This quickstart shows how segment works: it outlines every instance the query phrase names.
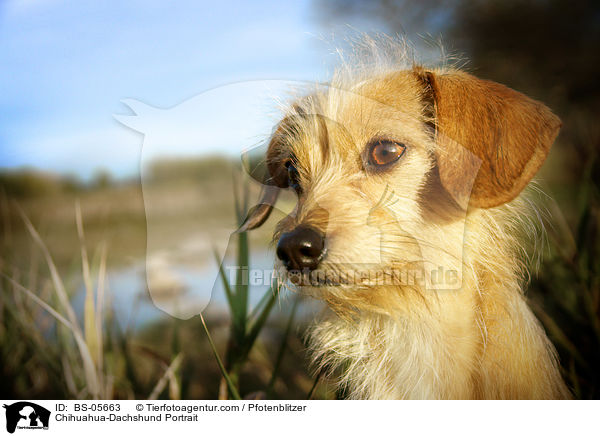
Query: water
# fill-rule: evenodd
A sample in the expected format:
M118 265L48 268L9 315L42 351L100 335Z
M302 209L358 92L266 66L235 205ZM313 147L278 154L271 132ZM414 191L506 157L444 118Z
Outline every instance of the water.
M158 266L150 260L146 262L139 261L133 265L108 271L106 279L104 306L111 308L117 321L122 328L137 328L172 317L187 319L201 313L217 314L227 318L229 313L226 296L216 263L199 268L182 265L169 265L168 270L157 272L166 265ZM273 253L269 251L252 252L250 268L249 304L251 309L257 305L269 288L269 280L267 276L272 270L274 260ZM282 289L278 302L272 311L271 317L285 316L289 313L292 303L292 293L286 289ZM320 308L316 302L303 300L297 318L306 318L312 316ZM85 295L85 287L82 282L73 301L76 312L80 317L83 311ZM224 267L228 279L235 274L235 266L230 258L225 258ZM160 282L167 291L161 291L157 283Z

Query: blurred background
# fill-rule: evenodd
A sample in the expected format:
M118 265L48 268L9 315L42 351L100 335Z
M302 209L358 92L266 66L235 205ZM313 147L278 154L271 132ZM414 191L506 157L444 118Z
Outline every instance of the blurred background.
M241 275L218 270L222 257L237 265L268 268L273 258L268 225L251 234L232 237L213 247L202 242L217 222L220 230L234 229L259 190L241 169L240 152L267 139L278 112L275 100L252 105L255 114L264 113L264 121L248 122L232 108L255 102L256 91L233 100L214 91L241 82L275 80L294 82L326 80L338 61L334 49L360 33L398 35L410 39L423 59L439 59L442 51L475 75L503 83L548 104L563 120L562 132L539 176L541 217L545 230L540 258L528 283L527 297L558 350L565 378L578 399L600 398L600 191L600 124L598 120L600 105L600 3L592 1L541 0L475 1L313 0L284 5L280 2L87 2L10 0L0 3L0 366L3 398L232 398L248 396L275 398L338 398L344 395L310 372L304 349L303 332L318 307L274 287L245 284ZM214 121L161 144L156 153L142 154L150 136L142 129L128 128L118 121L152 108L165 111L195 100L201 94L214 114ZM151 235L160 235L162 251L152 260L166 302L194 287L214 295L203 317L171 317L148 291L147 243L151 225ZM170 257L167 263L185 277L183 286L165 267L165 254L188 248L203 264L183 267ZM147 221L144 195L153 197L152 221ZM201 134L204 139L201 146L186 138ZM273 95L285 101L280 89Z

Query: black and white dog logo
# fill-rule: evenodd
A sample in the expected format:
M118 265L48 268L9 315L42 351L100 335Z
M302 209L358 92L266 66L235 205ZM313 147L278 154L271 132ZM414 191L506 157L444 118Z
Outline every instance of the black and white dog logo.
M6 410L6 428L9 433L14 433L15 429L48 429L51 412L43 407L31 402L22 401L7 405L2 405Z

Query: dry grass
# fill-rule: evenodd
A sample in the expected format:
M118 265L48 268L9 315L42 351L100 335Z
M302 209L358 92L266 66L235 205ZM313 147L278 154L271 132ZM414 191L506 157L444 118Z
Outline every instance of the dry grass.
M248 290L242 291L233 284L232 289L238 296L234 314L207 314L206 327L199 317L185 321L164 317L142 327L120 325L116 316L110 280L110 269L144 257L145 244L144 210L140 190L133 185L126 184L85 191L56 193L46 196L14 199L0 194L1 247L0 267L0 366L4 380L2 391L5 398L74 398L83 399L138 398L217 398L222 391L219 381L223 374L214 358L214 353L224 357L223 369L232 370L231 362L237 362L233 371L235 397L258 391L267 392L270 398L305 398L313 383L304 360L302 337L303 327L284 316L286 304L275 304L276 292L266 295L259 307L251 311L247 300ZM171 211L163 217L166 230L176 240L199 223L192 223L190 217L199 206L171 200ZM181 194L183 199L196 194L190 183L178 181L169 187L161 184L153 188L169 197ZM244 324L243 354L234 356L227 344L231 344L230 334L234 331L238 334ZM331 396L333 392L322 384L316 392L315 398ZM84 289L83 309L75 304L78 289ZM234 212L234 204L212 212L217 215ZM265 235L252 235L256 244L264 244ZM212 347L204 331L211 331ZM147 291L142 289L142 298L148 298ZM244 323L240 321L240 313L245 313ZM246 257L250 253L246 242Z

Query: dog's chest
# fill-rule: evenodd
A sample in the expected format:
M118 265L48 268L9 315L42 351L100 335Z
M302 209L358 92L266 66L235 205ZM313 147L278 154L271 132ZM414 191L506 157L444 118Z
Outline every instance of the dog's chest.
M469 396L471 377L472 348L469 342L448 341L448 335L456 335L440 323L424 323L409 319L395 320L380 316L371 316L361 319L359 323L352 324L342 320L330 320L314 329L312 341L317 357L331 365L344 368L341 382L348 386L351 398L362 399L421 399L444 398L464 398Z

